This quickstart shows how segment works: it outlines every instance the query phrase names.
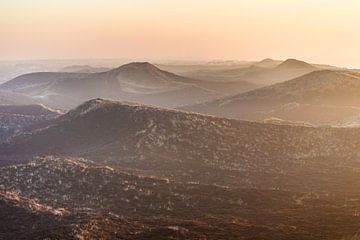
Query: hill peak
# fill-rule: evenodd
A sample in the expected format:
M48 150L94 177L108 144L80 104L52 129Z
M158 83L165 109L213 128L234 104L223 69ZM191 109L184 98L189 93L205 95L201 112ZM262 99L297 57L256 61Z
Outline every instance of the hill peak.
M262 60L257 63L271 63L276 62L276 61L270 58L266 58Z
M112 103L116 101L114 101L100 98L95 98L97 99L92 99L85 102L81 104L77 107L74 109L69 111L67 115L75 116L76 115L83 115L92 111L94 111L96 110Z
M292 69L296 68L300 69L306 69L306 68L310 69L315 69L315 67L310 64L303 61L302 61L295 59L287 59L276 67L278 69L288 69L292 68Z
M280 61L269 58L266 58L262 60L254 63L253 66L263 67L268 68L276 67L277 66L281 63Z
M125 64L115 69L115 70L128 71L132 71L137 70L135 71L144 70L150 71L152 70L156 70L154 71L161 70L152 64L148 62L130 62L132 63Z
M130 107L134 108L137 107L144 107L147 105L143 105L138 103L123 101L119 101L100 98L95 98L97 99L92 99L87 101L83 103L77 107L69 111L66 115L67 116L71 118L73 117L86 115L89 113L97 111L111 111L110 109L128 108ZM157 107L147 106L150 108L155 108Z

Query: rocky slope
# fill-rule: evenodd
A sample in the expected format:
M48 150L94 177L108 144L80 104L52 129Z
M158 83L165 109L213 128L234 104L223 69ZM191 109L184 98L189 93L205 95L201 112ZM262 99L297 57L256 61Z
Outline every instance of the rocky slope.
M0 105L0 142L5 140L9 137L13 135L18 134L25 128L31 125L40 123L50 119L52 119L60 115L60 112L47 108L41 105Z
M314 190L351 192L359 186L355 184L345 184L359 178L357 174L360 144L360 129L320 128L246 122L133 104L96 99L87 102L66 114L37 127L30 128L24 133L16 136L0 146L2 165L10 164L14 161L27 160L31 156L53 154L79 156L88 158L100 163L105 163L114 167L144 174L170 178L180 181L194 181L209 184L250 187L266 189L276 189L310 191Z
M302 193L248 189L232 189L191 183L183 184L165 180L144 177L123 173L106 166L100 166L83 159L51 157L37 159L27 164L0 168L0 205L1 224L1 236L19 239L25 238L72 239L238 239L352 239L359 228L359 195L348 196L316 193ZM20 225L24 228L19 229L12 227ZM9 212L11 217L4 221Z

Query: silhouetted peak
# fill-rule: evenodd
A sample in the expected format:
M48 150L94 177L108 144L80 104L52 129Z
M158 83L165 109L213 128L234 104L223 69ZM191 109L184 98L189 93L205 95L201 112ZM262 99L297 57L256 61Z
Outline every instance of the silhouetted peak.
M277 66L278 69L291 68L316 68L310 64L306 63L306 62L295 59L288 59L286 60Z
M276 61L270 58L266 58L262 60L257 63L263 64L261 63L272 63L276 62Z
M157 67L152 64L148 62L133 62L121 66L115 69L115 70L120 71L155 71L159 70Z
M86 115L92 112L99 111L103 111L110 112L115 111L122 109L130 109L128 108L139 109L140 107L145 108L148 106L137 103L124 101L108 100L110 99L95 98L97 99L92 99L85 102L80 105L67 113L66 116L72 118L74 117ZM157 108L155 107L151 107L150 105L150 108Z

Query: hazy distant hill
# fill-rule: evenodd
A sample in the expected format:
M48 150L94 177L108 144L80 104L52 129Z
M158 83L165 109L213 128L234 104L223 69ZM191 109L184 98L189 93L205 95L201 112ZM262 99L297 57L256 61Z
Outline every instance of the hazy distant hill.
M228 81L232 82L237 81L242 82L240 81L247 82L252 84L261 85L268 85L292 79L293 78L298 77L311 72L317 70L317 68L310 64L294 59L289 59L282 62L280 61L269 59L265 59L259 62L256 62L249 66L245 66L237 68L227 69L217 69L199 70L187 72L182 73L185 76L204 80L206 79L220 81Z
M88 65L70 65L72 66L67 66L60 69L59 72L68 72L85 73L94 73L105 72L111 70L110 68L102 67L95 67Z
M256 62L252 65L265 68L273 68L277 66L283 62L279 60L274 60L270 58L265 58L267 59L264 59L258 62Z
M322 71L316 71L295 79L281 83L272 85L230 97L223 98L213 101L183 108L192 111L216 115L225 117L256 120L261 120L273 117L289 120L298 121L306 121L315 124L332 124L351 117L360 114L360 97L358 93L360 92L360 76L357 72L324 70Z
M30 61L26 62L20 61L19 62L15 61L0 61L0 83L3 83L14 78L23 74L42 71L51 71L56 70L56 67L45 64L40 62L34 61Z
M212 62L198 63L189 63L185 64L185 63L180 64L172 63L156 63L155 65L161 69L181 75L182 75L187 72L200 71L223 70L234 69L244 67L248 67L252 65L252 62L240 62L236 64L228 64L225 62L220 61L222 62L215 62L217 63Z
M0 105L18 105L35 104L39 102L37 101L31 97L21 94L8 91L6 91L0 90Z
M130 63L109 71L100 73L61 73L57 72L39 73L34 73L21 76L14 79L1 85L0 88L32 96L40 100L53 106L65 107L74 106L86 100L96 97L103 97L115 99L127 100L172 107L208 100L221 95L221 94L210 89L206 89L201 85L201 81L191 79L183 77L161 70L154 66L146 62L144 63Z

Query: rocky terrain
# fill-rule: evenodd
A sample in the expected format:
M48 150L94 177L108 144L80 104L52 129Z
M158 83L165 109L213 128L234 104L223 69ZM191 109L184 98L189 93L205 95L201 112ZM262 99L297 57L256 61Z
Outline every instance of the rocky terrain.
M27 164L0 168L1 175L0 184L0 213L3 217L1 236L20 239L32 236L37 239L45 238L54 239L180 239L350 239L356 235L359 228L359 212L360 203L358 195L346 196L327 194L286 192L278 190L263 190L236 188L227 188L191 183L177 183L171 181L138 176L118 171L106 166L99 166L87 160L72 158L47 157L37 159ZM21 230L12 226L23 225ZM4 230L9 228L15 231Z
M109 100L98 98L87 101L65 113L53 110L42 105L0 105L0 239L256 239L327 239L350 240L359 238L360 196L360 140L358 94L360 90L359 75L356 71L322 70L315 71L298 78L244 93L182 108L213 115L208 115L124 101ZM45 98L48 103L60 101L62 105L70 106L76 102L110 89L119 92L129 100L137 99L146 91L149 98L141 97L142 101L163 105L165 99L185 99L165 104L170 106L197 101L197 89L205 90L213 97L222 95L228 90L215 91L220 83L178 76L161 70L148 63L133 63L109 71L98 73L38 73L22 76L3 85L37 100ZM247 70L266 69L270 71L283 71L290 68L310 69L309 64L290 60L282 63L265 60ZM79 91L85 86L88 95L77 97ZM315 126L325 124L349 127ZM233 118L251 119L259 122L239 120Z
M357 174L360 144L358 129L330 128L326 127L320 128L248 122L208 116L134 104L98 99L87 102L66 114L42 124L33 126L21 134L13 137L7 142L0 145L1 164L6 165L21 161L27 161L32 156L53 154L84 157L115 168L128 169L132 172L185 182L190 181L227 186L238 186L267 189L280 189L294 191L330 191L351 192L358 188L357 184L346 184L359 178Z
M38 124L45 121L56 117L61 114L59 112L45 107L41 105L0 105L0 142L5 141L9 137L13 135L18 134L25 128L29 126L34 124Z
M344 124L360 114L359 101L360 80L359 73L354 71L343 71L323 70L313 72L295 79L265 87L234 96L222 98L212 101L183 108L183 109L198 112L233 118L253 120L262 120L275 117L283 120L308 122L315 125L350 125Z
M68 218L69 212L63 209L56 209L39 203L32 199L24 198L13 192L0 191L0 239L68 239L72 236L70 226L73 220Z

